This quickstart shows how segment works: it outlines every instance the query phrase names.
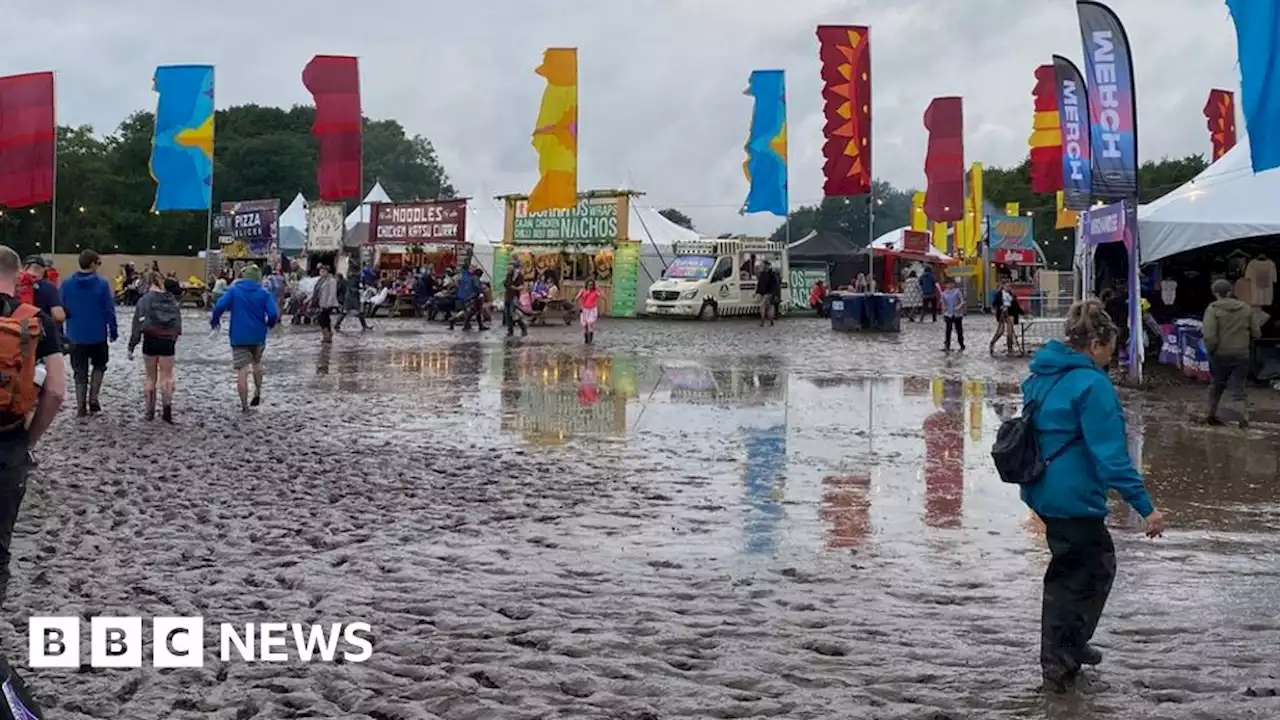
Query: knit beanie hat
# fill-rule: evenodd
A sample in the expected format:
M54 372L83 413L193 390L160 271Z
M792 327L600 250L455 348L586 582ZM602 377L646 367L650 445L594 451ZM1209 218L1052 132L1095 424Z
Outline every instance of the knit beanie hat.
M255 265L247 265L242 272L242 278L257 282L261 282L261 271L259 267Z

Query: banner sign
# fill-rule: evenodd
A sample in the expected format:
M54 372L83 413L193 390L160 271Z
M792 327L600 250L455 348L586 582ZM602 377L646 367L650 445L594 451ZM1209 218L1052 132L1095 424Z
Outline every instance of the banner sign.
M451 243L466 243L465 231L467 200L462 200L389 204L381 203L374 204L371 215L372 219L369 235L369 244L399 243L404 244Z
M993 261L998 264L1013 265L1033 265L1037 264L1037 257L1034 249L1010 249L1003 248L995 250Z
M1035 250L1033 219L1029 217L1015 216L993 216L989 222L990 247L994 250Z
M829 286L829 275L827 263L803 263L801 264L791 264L789 271L789 292L791 300L792 308L802 309L809 308L809 295L816 282L821 281Z
M1115 242L1131 243L1130 220L1127 204L1122 201L1113 204L1090 209L1086 214L1086 220L1084 238L1088 245L1096 245Z
M641 259L639 242L624 242L619 245L614 255L610 317L634 317L637 309L637 286Z
M1088 209L1091 204L1092 175L1091 162L1091 127L1087 89L1079 70L1072 61L1062 56L1053 55L1062 138L1062 160L1064 203L1066 209L1079 211Z
M576 208L565 210L559 209L529 214L526 200L516 203L513 232L514 244L611 244L619 239L619 199L615 197L582 198Z
M927 254L930 243L930 235L926 232L911 230L903 230L903 250L908 252Z
M1137 152L1135 98L1132 61L1128 39L1122 24L1110 8L1092 0L1079 0L1077 6L1083 42L1088 86L1088 105L1091 123L1092 179L1092 194L1095 199L1123 199L1137 196Z
M309 252L322 253L336 252L341 249L345 230L345 206L340 203L311 203L307 209L307 232L305 249Z

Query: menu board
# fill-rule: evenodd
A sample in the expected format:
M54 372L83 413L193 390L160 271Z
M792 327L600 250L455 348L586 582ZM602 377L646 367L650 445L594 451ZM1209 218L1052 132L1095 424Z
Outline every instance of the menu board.
M637 286L640 260L640 242L625 241L618 243L614 256L611 317L634 317L636 313Z

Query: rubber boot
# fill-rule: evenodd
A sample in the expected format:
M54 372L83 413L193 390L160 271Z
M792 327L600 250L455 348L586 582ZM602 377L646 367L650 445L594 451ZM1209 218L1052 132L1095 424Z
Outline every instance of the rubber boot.
M77 417L85 417L88 415L87 404L87 384L81 383L76 383L75 389L76 397Z
M168 404L164 404L162 411L162 418L165 422L169 424L173 424L172 410L172 406Z
M88 409L91 414L95 414L101 412L101 406L99 401L99 397L104 378L104 371L100 370L94 370L91 375L88 399Z
M153 421L155 417L156 405L156 393L154 392L145 393L146 421Z

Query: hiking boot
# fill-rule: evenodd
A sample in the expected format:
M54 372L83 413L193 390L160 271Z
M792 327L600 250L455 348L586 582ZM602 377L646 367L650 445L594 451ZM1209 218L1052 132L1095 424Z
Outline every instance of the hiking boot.
M250 402L250 407L258 407L261 403L261 399L260 394L255 394Z
M91 376L88 393L88 405L90 414L96 414L101 412L101 406L99 402L99 397L104 378L104 371L94 371Z
M1215 416L1208 416L1205 420L1206 424L1217 427L1224 425L1223 421Z
M152 402L148 402L146 406L145 419L149 422L154 420L155 416L155 404Z
M1104 655L1090 644L1086 644L1077 654L1076 659L1080 664L1094 666L1099 665L1102 661Z

